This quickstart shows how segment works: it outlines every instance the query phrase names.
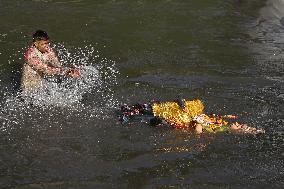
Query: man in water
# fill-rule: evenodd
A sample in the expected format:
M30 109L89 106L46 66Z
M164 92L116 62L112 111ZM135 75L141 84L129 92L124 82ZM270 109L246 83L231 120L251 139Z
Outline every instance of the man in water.
M123 124L130 120L137 119L142 120L148 122L152 125L159 125L163 123L168 123L171 127L179 129L185 129L192 130L199 134L203 132L207 132L212 133L229 131L230 132L245 133L254 134L263 133L266 131L250 127L245 124L236 123L230 123L225 119L234 119L237 117L232 115L218 116L213 114L209 116L204 113L204 106L202 102L198 99L194 100L187 100L183 99L181 100L165 102L156 102L149 104L138 104L131 106L122 106L119 115L120 120Z
M43 80L50 75L52 77L58 75L64 76L68 76L74 78L80 78L80 71L74 67L63 67L59 61L56 54L50 46L48 34L44 31L38 30L33 33L33 42L26 52L24 56L25 58L25 62L22 70L22 74L21 87L23 91L31 91L39 89L42 85Z

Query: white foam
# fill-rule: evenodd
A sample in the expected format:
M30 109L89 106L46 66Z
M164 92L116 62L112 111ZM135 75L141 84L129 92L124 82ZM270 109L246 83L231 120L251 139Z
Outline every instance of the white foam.
M50 109L53 107L66 108L71 110L70 115L72 111L79 112L89 115L89 118L98 117L104 118L108 113L109 109L115 106L118 104L113 94L114 94L113 88L117 83L116 78L119 73L116 68L115 62L105 58L101 59L99 53L90 45L86 46L83 48L74 48L70 51L65 48L63 44L56 44L55 48L58 52L60 61L64 64L71 63L81 70L81 76L79 79L67 78L62 78L61 82L57 83L52 79L44 80L42 86L39 90L30 92L18 92L15 94L11 92L5 92L4 97L5 101L1 107L0 118L2 125L0 125L0 129L4 130L16 124L21 124L26 117L35 113L39 116L48 116L44 113L46 109ZM87 105L82 102L86 94L90 94L91 98L87 99L88 103ZM33 112L36 106L38 112Z

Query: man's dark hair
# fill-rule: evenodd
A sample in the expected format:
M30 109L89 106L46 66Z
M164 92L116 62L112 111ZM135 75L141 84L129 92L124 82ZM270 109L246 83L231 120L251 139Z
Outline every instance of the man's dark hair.
M34 32L33 35L33 41L36 42L34 41L44 40L48 40L49 38L48 34L46 34L48 33L42 30L38 30Z

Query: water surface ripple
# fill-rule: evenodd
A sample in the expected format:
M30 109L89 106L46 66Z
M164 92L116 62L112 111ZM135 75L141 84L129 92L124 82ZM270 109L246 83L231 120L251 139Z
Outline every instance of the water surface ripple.
M18 189L61 188L161 188L283 188L284 182L284 134L283 43L284 24L283 0L262 0L242 1L210 0L198 1L159 0L155 1L145 0L72 0L68 1L58 0L0 0L0 94L0 188ZM20 70L23 59L23 52L30 42L30 34L38 28L47 30L63 62L86 66L92 73L96 71L96 75L85 75L88 80L82 93L71 93L80 98L75 102L54 97L60 102L37 104L25 103L17 97L19 85ZM252 126L267 130L264 135L252 136L228 134L203 134L199 136L186 131L174 130L168 127L151 128L145 123L135 122L125 126L118 123L115 111L119 105L156 100L172 100L178 98L200 98L205 102L207 111L219 114L238 114L242 120Z

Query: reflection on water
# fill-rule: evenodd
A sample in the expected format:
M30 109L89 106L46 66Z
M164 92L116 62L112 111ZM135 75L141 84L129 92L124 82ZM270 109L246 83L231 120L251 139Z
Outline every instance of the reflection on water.
M260 20L264 20L266 21L273 22L278 25L282 25L284 18L284 1L282 0L269 0L266 2L266 6L261 9L260 12Z
M256 53L255 59L259 65L258 71L259 69L260 74L265 75L269 77L282 77L284 69L283 62L283 57L284 37L283 23L284 15L284 0L268 0L264 6L259 11L259 16L255 26L250 28L249 32L252 37L257 42L250 45L253 52Z

